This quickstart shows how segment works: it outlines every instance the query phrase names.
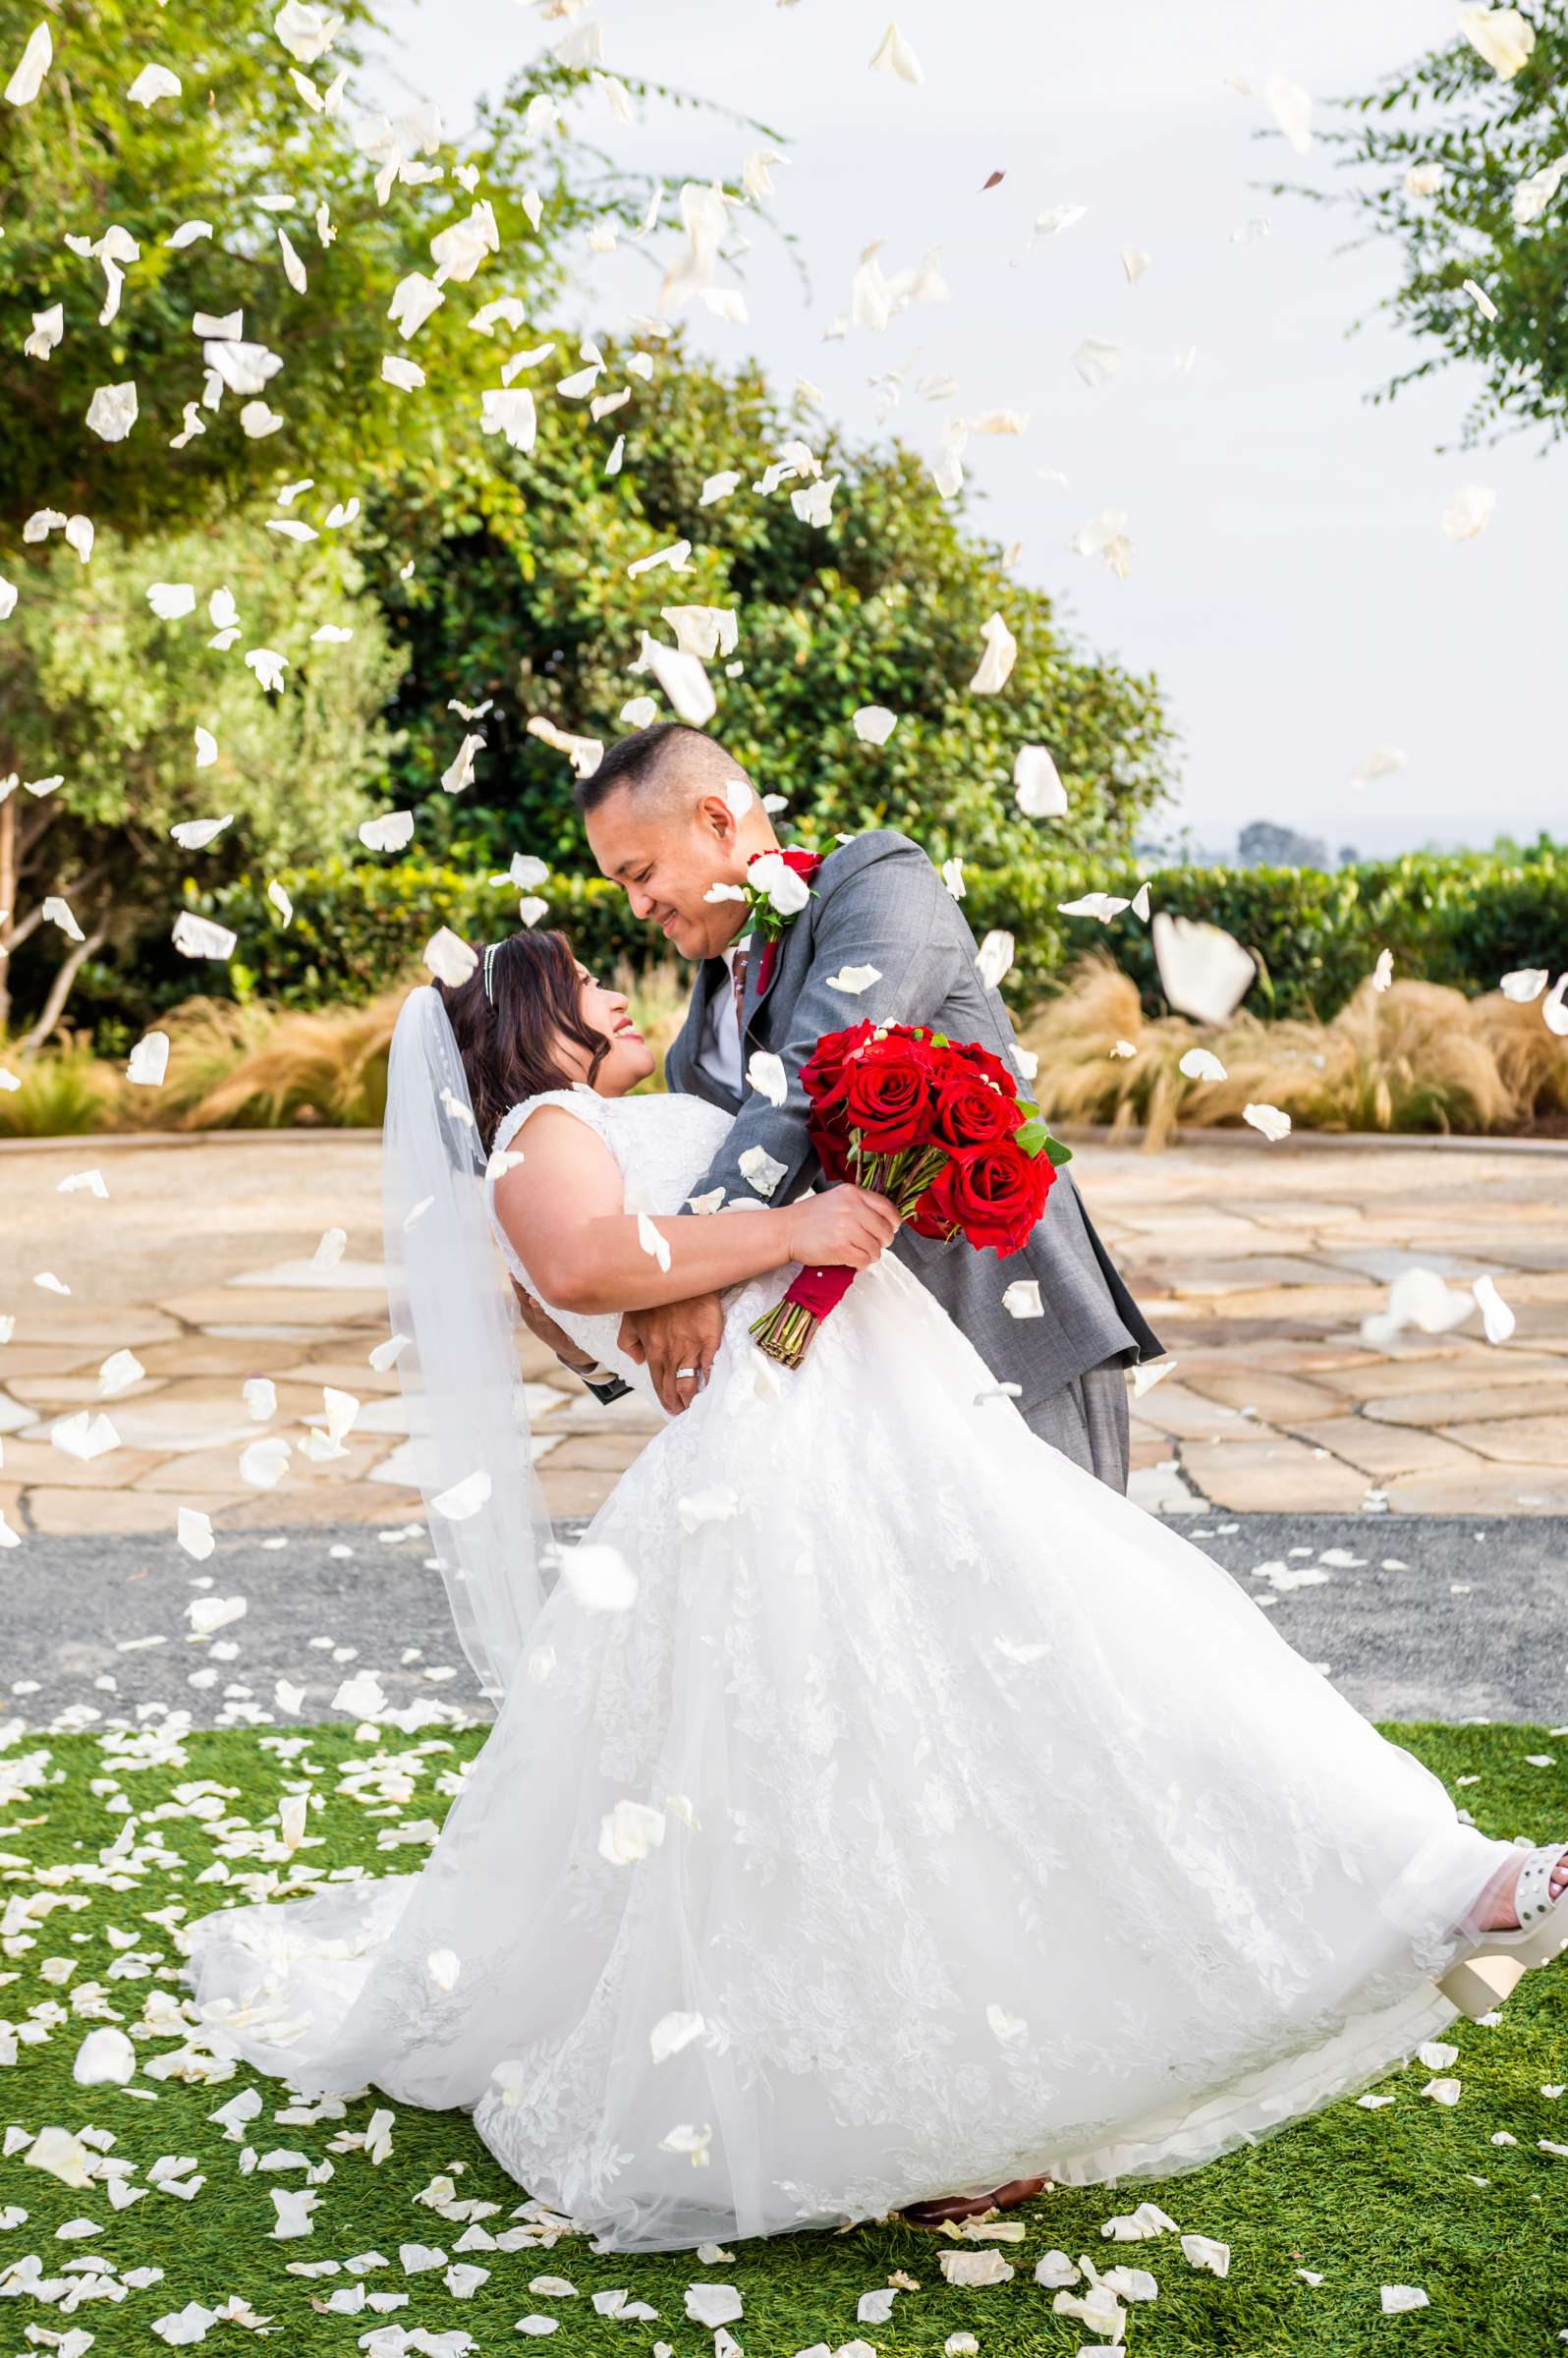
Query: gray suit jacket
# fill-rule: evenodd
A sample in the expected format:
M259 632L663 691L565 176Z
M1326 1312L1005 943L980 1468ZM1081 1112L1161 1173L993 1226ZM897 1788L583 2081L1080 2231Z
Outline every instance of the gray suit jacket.
M980 981L972 930L924 852L899 832L878 829L856 838L825 857L807 908L784 927L766 994L758 1000L760 942L753 948L742 1010L743 1060L759 1046L780 1056L788 1082L786 1101L779 1107L754 1090L739 1099L716 1087L696 1061L712 994L729 983L723 960L707 959L699 973L688 1017L665 1061L668 1086L705 1098L738 1115L729 1140L693 1195L722 1188L726 1201L758 1198L739 1168L739 1156L757 1144L787 1170L771 1200L787 1202L821 1175L808 1132L809 1103L797 1077L819 1037L863 1020L932 1025L957 1040L981 1042L1015 1070L1013 1026L998 992ZM1070 1380L1110 1358L1130 1364L1162 1351L1090 1223L1069 1172L1063 1170L1049 1194L1045 1212L1025 1249L1009 1259L918 1237L906 1225L893 1248L970 1338L998 1380L1019 1384L1018 1408L1027 1417ZM1016 1320L1001 1306L1006 1286L1025 1277L1038 1280L1044 1317ZM874 966L880 978L858 997L828 988L828 979L845 966Z

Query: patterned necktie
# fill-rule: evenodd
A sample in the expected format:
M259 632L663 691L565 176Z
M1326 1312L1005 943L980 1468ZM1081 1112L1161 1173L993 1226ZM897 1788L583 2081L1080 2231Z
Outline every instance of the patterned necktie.
M737 1025L744 1035L743 1006L746 982L750 960L750 945L742 945L736 949L731 966L731 978Z

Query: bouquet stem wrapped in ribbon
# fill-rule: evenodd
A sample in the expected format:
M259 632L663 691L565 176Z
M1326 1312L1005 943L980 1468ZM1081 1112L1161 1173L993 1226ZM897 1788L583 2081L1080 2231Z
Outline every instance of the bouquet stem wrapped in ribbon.
M1057 1169L1070 1152L1050 1137L1035 1103L1021 1097L1006 1065L980 1044L955 1042L928 1028L864 1023L821 1038L799 1077L812 1103L811 1136L826 1178L882 1193L921 1235L996 1251L1001 1259L1021 1250L1040 1217ZM819 1325L841 1302L856 1272L844 1266L804 1267L778 1304L750 1329L764 1353L792 1369L800 1366Z

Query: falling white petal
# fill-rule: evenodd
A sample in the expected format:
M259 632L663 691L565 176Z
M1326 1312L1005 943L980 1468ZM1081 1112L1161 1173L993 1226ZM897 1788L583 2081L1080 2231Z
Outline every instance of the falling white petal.
M981 631L986 645L980 664L970 683L971 693L995 694L1004 687L1012 672L1018 652L1017 642L999 613L991 613Z
M1024 744L1016 754L1013 771L1013 785L1017 806L1027 817L1043 819L1065 815L1069 807L1067 794L1049 750L1041 745Z
M1475 538L1484 530L1494 510L1496 498L1495 490L1489 486L1468 485L1451 497L1443 512L1442 529L1445 535L1455 541Z
M1187 1050L1180 1059L1178 1069L1187 1078L1205 1082L1223 1082L1227 1077L1227 1070L1219 1058L1209 1049L1199 1046Z
M879 46L869 62L871 70L887 73L918 86L924 81L924 72L917 57L895 22L890 22Z
M1151 934L1162 989L1173 1008L1204 1024L1215 1025L1227 1022L1249 989L1257 972L1254 957L1222 928L1160 911L1152 918Z
M52 61L52 42L48 23L40 22L29 36L19 62L6 84L4 97L10 104L19 107L31 103L36 97Z
M104 440L111 443L124 440L130 433L138 418L138 393L134 381L117 385L99 387L92 396L85 418L87 427Z
M1486 1274L1474 1281L1472 1292L1482 1314L1486 1342L1496 1345L1507 1341L1515 1331L1517 1320L1515 1313L1498 1292L1494 1280Z
M1242 1118L1268 1140L1276 1143L1288 1135L1292 1127L1291 1116L1268 1102L1245 1104Z
M1474 7L1461 10L1458 26L1463 35L1501 79L1510 80L1520 72L1534 51L1537 36L1535 28L1517 9Z
M852 723L856 736L864 742L878 746L885 744L897 726L898 715L882 705L869 705L859 708L852 716Z
M1275 73L1270 75L1263 84L1261 93L1263 101L1287 142L1297 154L1305 155L1310 151L1313 140L1312 124L1313 102L1309 94L1283 75Z
M125 93L128 101L147 108L160 99L180 96L182 87L179 78L168 69L158 64L148 64L140 72Z

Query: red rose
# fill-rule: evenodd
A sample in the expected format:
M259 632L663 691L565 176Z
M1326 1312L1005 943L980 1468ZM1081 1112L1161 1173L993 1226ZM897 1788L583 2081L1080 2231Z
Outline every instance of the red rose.
M781 856L785 865L809 883L822 864L824 855L817 854L801 847L782 848Z
M810 1059L801 1066L799 1079L807 1095L814 1103L825 1104L843 1095L845 1061L857 1052L871 1036L874 1028L868 1019L843 1031L820 1036Z
M844 1068L845 1116L850 1126L862 1132L864 1147L873 1153L891 1153L915 1144L928 1134L932 1068L930 1052L923 1040L893 1033L868 1043Z
M1011 1090L1002 1091L970 1069L961 1068L938 1081L934 1101L933 1134L937 1142L959 1151L973 1150L1012 1136L1022 1125L1025 1116L1020 1101Z
M1021 1250L1040 1217L1056 1171L1044 1154L1030 1157L1008 1138L950 1160L924 1197L912 1223L922 1235L942 1237L958 1228L972 1247L994 1249L1002 1259Z
M826 1108L826 1118L814 1108L809 1122L809 1134L826 1180L831 1184L854 1179L855 1175L850 1165L848 1132L842 1121L842 1107Z
M1017 1095L1017 1075L1009 1065L980 1043L950 1041L949 1046L951 1054L959 1059L975 1073L1011 1095Z

